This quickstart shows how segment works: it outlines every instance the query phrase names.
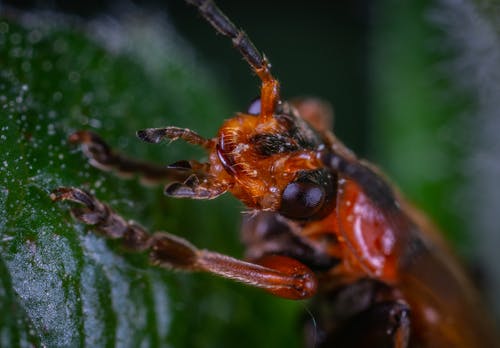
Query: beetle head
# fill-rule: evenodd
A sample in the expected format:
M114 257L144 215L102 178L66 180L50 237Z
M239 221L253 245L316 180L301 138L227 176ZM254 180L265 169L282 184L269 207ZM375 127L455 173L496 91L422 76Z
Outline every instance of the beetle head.
M336 190L334 173L318 165L316 154L323 142L321 136L305 121L298 115L297 111L288 103L279 104L273 118L260 118L260 101L256 100L251 104L247 113L241 113L226 121L219 130L215 152L217 161L229 177L229 190L251 209L274 211L292 219L301 220L320 218L330 211Z

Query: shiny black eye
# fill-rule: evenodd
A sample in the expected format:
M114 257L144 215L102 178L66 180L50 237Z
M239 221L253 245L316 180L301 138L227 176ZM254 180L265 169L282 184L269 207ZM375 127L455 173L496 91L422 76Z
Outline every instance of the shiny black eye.
M326 195L324 188L316 183L308 182L293 182L288 184L282 194L281 204L279 212L284 216L292 219L296 219L300 220L307 219L312 217L321 210L322 210Z
M259 97L258 97L252 101L249 106L247 110L247 113L251 115L260 115L261 109L261 101Z

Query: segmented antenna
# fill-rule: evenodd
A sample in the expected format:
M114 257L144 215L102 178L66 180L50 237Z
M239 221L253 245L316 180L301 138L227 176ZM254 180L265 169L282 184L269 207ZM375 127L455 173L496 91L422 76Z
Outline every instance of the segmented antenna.
M270 73L270 66L267 60L256 48L245 33L237 28L218 7L214 4L212 0L184 0L188 3L196 7L204 18L221 34L231 39L234 45L251 67L264 82L271 80L275 80Z

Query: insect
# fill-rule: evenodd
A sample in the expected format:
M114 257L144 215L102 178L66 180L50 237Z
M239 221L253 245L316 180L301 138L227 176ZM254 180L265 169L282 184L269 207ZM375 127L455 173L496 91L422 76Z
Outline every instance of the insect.
M496 340L473 287L426 220L391 187L374 166L360 160L329 131L327 110L321 102L311 99L281 100L279 82L271 73L269 63L242 31L238 30L210 0L189 0L221 35L228 36L261 81L260 98L252 103L247 111L225 121L214 138L206 139L191 130L175 127L145 129L138 132L139 138L150 143L180 139L205 149L208 155L208 162L178 161L165 168L129 158L114 151L96 134L80 130L69 137L70 142L80 144L91 164L102 169L137 174L150 181L170 180L164 193L172 198L213 199L229 191L255 213L245 218L242 231L247 250L247 261L198 248L182 238L166 233L149 234L145 228L127 221L106 204L81 189L60 187L51 194L53 201L68 200L80 205L71 210L74 217L110 238L121 239L128 248L139 252L148 251L153 264L176 270L207 272L263 289L274 295L291 299L313 298L311 305L318 326L307 326L305 344L310 347L487 347L496 346Z

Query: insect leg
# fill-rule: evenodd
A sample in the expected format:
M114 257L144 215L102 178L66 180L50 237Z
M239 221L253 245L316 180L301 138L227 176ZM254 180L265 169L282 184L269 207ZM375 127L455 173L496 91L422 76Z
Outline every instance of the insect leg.
M209 176L202 176L202 180L195 174L191 174L187 179L182 182L174 182L166 186L164 192L166 196L179 198L202 199L213 199L223 194L228 190L229 186L223 182L216 180Z
M324 243L315 243L308 238L304 238L292 225L277 213L264 211L250 214L244 214L241 231L242 240L245 246L245 254L247 259L259 259L265 255L274 254L286 255L300 261L315 270L328 270L335 266L340 262L338 258L333 257L325 251L323 247Z
M153 143L157 143L161 142L165 138L169 139L173 141L176 140L181 139L185 141L190 144L200 146L208 150L213 148L215 146L215 142L210 139L206 139L202 137L195 132L191 130L186 128L172 127L167 127L163 128L150 128L138 131L137 136L142 140L146 142Z
M165 167L133 159L122 155L111 149L109 145L99 136L93 132L85 131L78 131L69 136L69 142L76 144L80 144L84 153L89 159L90 164L102 170L112 170L122 176L127 177L138 174L145 183L159 183L169 181L184 181L196 170L202 172L204 171L203 165L194 161L186 162L188 161L179 162L169 167Z
M315 324L307 321L305 327L306 347L312 348L329 347L350 347L354 348L373 347L407 348L410 334L411 315L409 306L398 289L373 279L361 278L357 280L338 283L334 278L323 283L323 291L314 300L310 308L316 319Z
M190 4L194 5L205 19L209 22L216 31L225 36L230 38L236 48L248 63L254 72L258 75L262 82L261 93L261 100L262 104L260 117L265 121L273 117L274 112L276 105L279 100L279 83L272 75L270 69L270 65L267 59L258 51L245 33L237 28L211 0L185 0Z
M399 301L387 301L373 304L369 309L359 314L346 325L335 342L340 346L345 347L379 347L402 348L407 348L410 334L410 311L408 305ZM362 332L362 336L358 334Z
M72 214L76 219L93 226L99 232L112 239L122 239L122 244L135 251L149 251L152 263L159 266L171 269L189 271L203 271L263 289L277 296L293 299L302 299L310 297L315 293L317 284L316 279L312 271L298 261L287 257L272 255L261 258L257 263L246 262L221 254L205 250L198 249L186 240L165 232L159 232L152 234L147 233L145 229L132 222L128 222L109 207L85 191L75 188L66 188L62 187L55 190L51 195L52 201L62 201L67 200L83 205L71 210Z

